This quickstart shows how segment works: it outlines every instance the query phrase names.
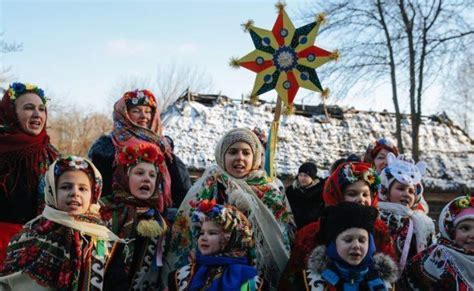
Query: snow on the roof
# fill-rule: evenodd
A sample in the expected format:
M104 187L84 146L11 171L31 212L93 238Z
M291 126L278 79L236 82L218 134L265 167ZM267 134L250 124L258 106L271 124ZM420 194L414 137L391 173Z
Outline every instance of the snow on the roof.
M325 116L314 116L310 118L298 115L282 116L278 136L279 140L276 157L277 161L277 171L279 175L295 175L301 163L310 159L314 160L318 166L318 175L323 176L328 174L327 170L332 162L351 153L355 153L362 156L369 142L382 137L387 137L395 140L395 120L393 114L373 112L357 112L353 110L344 112L344 119L331 118L329 122L321 122ZM249 104L217 103L211 107L205 106L197 102L180 99L166 110L162 115L165 133L174 139L176 154L192 169L201 170L215 162L214 148L219 138L228 130L238 127L254 128L259 127L268 132L273 116L270 105L253 106ZM427 188L439 191L458 191L462 185L474 189L474 144L470 138L458 128L424 117L420 127L419 140L421 153L420 159L428 164L424 183ZM403 142L406 149L411 149L411 123L408 117L402 120Z

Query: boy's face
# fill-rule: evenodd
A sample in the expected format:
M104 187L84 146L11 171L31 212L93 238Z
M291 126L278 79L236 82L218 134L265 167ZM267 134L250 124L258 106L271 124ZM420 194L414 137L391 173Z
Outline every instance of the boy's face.
M150 198L154 194L156 182L157 175L157 171L154 165L150 163L141 162L132 168L129 173L129 186L131 194L135 197L141 200L145 200Z
M399 182L395 180L391 186L390 189L388 198L390 202L401 204L409 208L412 208L415 202L416 194L416 190L414 185L406 185Z
M302 172L298 174L298 181L300 186L305 187L309 185L313 182L313 179L307 174Z
M236 142L229 147L226 152L224 156L225 170L232 176L236 178L244 178L249 174L252 169L253 163L253 154L251 146L245 142Z
M344 201L357 203L363 205L370 206L372 201L370 189L367 183L361 180L347 186L346 187L343 191L344 199Z
M202 224L198 240L198 247L202 255L210 256L211 255L215 255L221 252L225 248L224 241L224 232L222 226L218 225L215 221L206 221L202 223Z
M337 252L342 259L347 263L352 266L356 266L360 264L367 254L368 250L369 240L368 232L364 229L358 228L350 228L339 234L336 239L336 248Z
M77 170L75 171L66 171L58 178L57 189L58 209L67 213L75 215L83 214L89 209L92 193L90 180L86 173L82 171Z
M467 251L474 252L474 219L467 219L463 221L462 221L456 226L455 231L455 244L461 247Z
M374 164L377 172L380 173L382 169L386 167L387 166L386 161L386 157L389 152L387 149L381 149L377 154L374 159Z

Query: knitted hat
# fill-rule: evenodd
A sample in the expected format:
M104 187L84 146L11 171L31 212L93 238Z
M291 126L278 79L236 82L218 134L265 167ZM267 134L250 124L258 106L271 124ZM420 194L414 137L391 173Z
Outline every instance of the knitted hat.
M317 178L317 169L316 165L312 162L305 162L300 166L298 170L298 174L300 173L304 173L311 177L314 180L318 179Z
M326 244L328 244L336 239L339 234L350 228L361 228L367 230L368 234L373 234L375 221L378 215L378 210L374 207L361 205L357 203L347 202L342 202L334 206L328 206L323 210L321 218L321 228L320 232L323 237Z
M453 240L455 232L455 227L461 222L468 219L474 219L474 197L468 194L468 195L455 198L444 207L440 214L438 222L441 235L445 238L449 240Z
M373 142L368 145L366 153L364 157L364 161L368 163L373 163L373 161L379 152L383 149L385 149L390 152L396 154L394 155L398 155L399 153L398 149L393 141L387 138L382 138Z
M422 197L423 189L421 182L422 177L426 170L426 164L423 162L418 162L416 165L413 160L403 155L396 156L390 152L386 157L387 165L380 174L381 180L381 185L379 191L379 199L382 201L389 201L389 191L392 184L395 180L405 185L414 185L416 189L415 205L419 203Z
M369 186L372 193L376 194L380 182L380 178L370 164L359 162L344 162L338 166L334 172L329 176L325 183L323 193L323 199L326 205L335 205L344 201L344 197L343 192L344 188L360 180L366 182ZM377 206L377 194L372 199L372 206Z
M206 199L192 205L192 221L194 226L195 236L197 237L203 222L208 221L213 221L222 226L224 231L225 242L226 246L224 250L226 254L232 253L234 255L245 255L250 248L254 246L253 234L250 223L245 215L232 205L218 205L215 199L209 200Z
M262 155L263 149L262 145L257 136L251 130L244 128L237 128L229 131L221 138L216 147L215 152L215 158L217 163L221 168L225 169L225 154L230 146L237 142L243 142L247 143L251 147L253 154L253 159L252 170L259 169L261 162Z

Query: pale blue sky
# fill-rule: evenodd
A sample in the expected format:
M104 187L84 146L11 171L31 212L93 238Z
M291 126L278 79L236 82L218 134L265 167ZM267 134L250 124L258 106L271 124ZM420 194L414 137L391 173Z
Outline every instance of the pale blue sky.
M70 104L77 104L91 109L109 112L111 108L110 95L121 79L133 76L154 77L158 66L173 63L187 64L204 71L212 78L214 93L220 92L233 98L237 98L251 91L255 76L253 72L244 69L234 70L227 65L232 56L241 57L254 49L249 34L242 31L240 24L252 18L257 26L270 30L276 18L275 1L212 0L204 1L50 1L21 1L0 0L0 31L6 41L23 43L23 51L0 56L1 65L11 68L13 79L37 84L56 99L64 99ZM353 106L359 109L392 110L390 89L386 87L376 91L373 99L344 101L338 103ZM305 2L289 0L287 10L297 27L303 24L298 18L298 10ZM321 35L317 39L318 45L329 50L337 49L337 44ZM300 100L309 92L300 88L296 101ZM437 109L434 104L424 112L431 113ZM324 75L319 75L324 87L332 85L324 83ZM276 96L275 91L271 91L267 96ZM316 94L313 103L318 101ZM309 97L304 102L311 102Z

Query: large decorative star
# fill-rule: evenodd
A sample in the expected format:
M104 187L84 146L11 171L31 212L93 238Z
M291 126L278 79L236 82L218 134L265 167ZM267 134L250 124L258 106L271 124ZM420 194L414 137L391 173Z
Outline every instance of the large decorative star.
M318 15L315 21L296 29L286 13L283 5L278 5L279 12L278 17L271 31L255 27L251 21L244 25L249 32L256 49L242 58L233 61L233 66L241 66L257 73L255 82L251 95L257 96L274 89L287 107L292 105L295 97L300 87L319 92L323 90L315 69L331 60L337 59L338 51L330 52L313 45L321 24L325 19L323 14Z

